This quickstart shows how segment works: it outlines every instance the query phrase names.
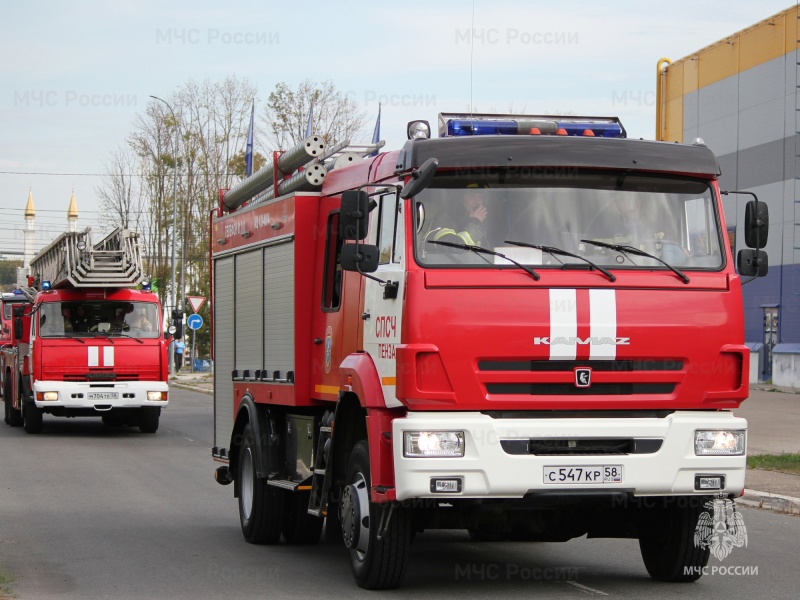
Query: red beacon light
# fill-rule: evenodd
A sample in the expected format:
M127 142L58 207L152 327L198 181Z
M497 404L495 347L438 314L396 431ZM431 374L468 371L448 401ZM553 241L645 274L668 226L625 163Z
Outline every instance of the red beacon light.
M590 129L586 129L583 133L583 136L592 137L594 137L595 136L594 132Z

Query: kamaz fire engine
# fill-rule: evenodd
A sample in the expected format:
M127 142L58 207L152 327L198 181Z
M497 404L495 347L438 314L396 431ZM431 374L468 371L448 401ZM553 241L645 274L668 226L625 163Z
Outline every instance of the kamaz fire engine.
M250 543L315 543L322 533L345 543L357 585L375 590L399 585L415 534L434 528L463 528L476 540L564 541L583 536L637 539L647 571L657 581L697 580L709 556L708 545L693 537L705 501L740 496L745 482L746 421L732 413L748 395L748 351L744 343L740 277L766 275L767 208L756 200L748 201L737 274L718 185L719 162L701 140L689 145L629 139L617 118L441 114L437 140L424 120L409 124L409 141L397 152L328 148L313 135L222 195L209 227L213 271L214 431L217 482L234 485L244 537Z
M168 352L162 329L161 307L143 272L138 234L118 228L93 246L90 228L82 232L65 232L40 251L30 264L31 275L27 287L22 287L9 304L13 309L9 344L2 349L3 386L6 424L23 427L29 433L41 433L44 414L67 417L98 416L109 426L138 426L142 432L153 433L158 429L161 410L168 405Z

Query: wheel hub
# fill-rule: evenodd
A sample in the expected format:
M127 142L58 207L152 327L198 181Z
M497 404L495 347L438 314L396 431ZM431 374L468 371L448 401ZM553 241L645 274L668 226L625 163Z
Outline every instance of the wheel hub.
M353 484L344 487L341 505L341 519L343 539L345 546L349 549L353 549L357 547L359 538L360 530L361 512L358 497L358 492Z

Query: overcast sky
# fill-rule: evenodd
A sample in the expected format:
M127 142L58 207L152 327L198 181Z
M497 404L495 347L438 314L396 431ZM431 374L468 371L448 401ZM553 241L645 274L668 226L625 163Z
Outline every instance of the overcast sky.
M198 0L179 3L161 0L6 2L0 8L3 33L0 37L0 255L21 246L24 208L29 189L33 191L41 245L65 229L69 198L74 189L80 216L79 227L96 226L99 204L96 193L107 155L126 140L135 115L143 112L152 94L166 98L189 79L219 81L231 73L258 86L261 103L279 81L294 87L303 79L332 80L338 89L352 96L369 117L363 141L369 141L379 102L383 104L381 130L387 149L397 149L404 143L406 122L420 118L435 123L438 113L466 111L471 103L480 112L568 113L619 116L631 137L654 138L656 62L663 56L675 60L792 6L788 0L674 0L668 3L620 0L563 0L559 1L481 0L473 0L283 2ZM474 17L475 42L469 42Z

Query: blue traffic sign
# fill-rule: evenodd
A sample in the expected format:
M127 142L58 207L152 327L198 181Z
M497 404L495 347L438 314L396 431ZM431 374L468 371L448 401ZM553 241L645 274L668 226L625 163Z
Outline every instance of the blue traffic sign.
M187 325L190 329L195 330L199 330L203 325L203 321L202 317L198 314L191 314L187 319Z

